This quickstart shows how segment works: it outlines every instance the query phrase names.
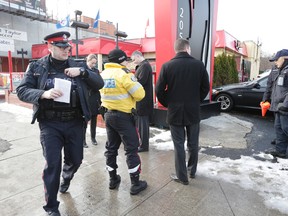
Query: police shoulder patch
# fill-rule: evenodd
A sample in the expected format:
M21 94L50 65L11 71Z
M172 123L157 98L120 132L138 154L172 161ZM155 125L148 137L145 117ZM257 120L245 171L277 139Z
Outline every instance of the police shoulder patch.
M122 68L123 71L127 73L130 73L130 70L127 68Z
M137 82L137 78L133 75L131 75L131 79L133 82Z

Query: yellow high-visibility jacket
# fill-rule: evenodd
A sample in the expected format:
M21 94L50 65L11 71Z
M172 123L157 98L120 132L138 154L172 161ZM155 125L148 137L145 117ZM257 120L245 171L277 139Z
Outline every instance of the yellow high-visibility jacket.
M104 87L100 90L101 96L102 105L109 110L116 110L121 111L127 113L131 113L132 108L135 108L136 102L142 100L145 95L145 91L141 84L138 82L133 73L130 72L126 67L116 63L107 63L104 65L104 69L101 74L104 81Z

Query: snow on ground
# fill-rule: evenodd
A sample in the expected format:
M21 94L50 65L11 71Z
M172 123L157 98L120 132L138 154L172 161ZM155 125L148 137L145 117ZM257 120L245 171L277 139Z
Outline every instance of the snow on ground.
M269 208L277 209L284 214L288 214L288 183L287 179L288 171L288 160L284 159L278 159L278 163L271 163L272 156L262 153L249 156L243 156L239 159L235 160L228 158L222 158L213 156L199 162L198 167L197 175L236 184L245 189L249 190L253 190L263 197L265 205ZM201 127L217 127L218 131L224 133L231 130L231 124L243 127L242 136L245 137L245 133L250 132L253 125L249 122L246 122L238 119L227 114L207 119L201 122ZM154 135L154 136L150 138L150 145L160 150L166 151L174 149L171 139L170 131L156 128L150 128ZM32 110L18 106L5 103L0 103L0 111L14 113L17 122L31 122ZM97 136L106 136L106 132L104 128L97 128ZM255 157L262 158L264 161L255 159ZM230 125L226 123L230 121Z

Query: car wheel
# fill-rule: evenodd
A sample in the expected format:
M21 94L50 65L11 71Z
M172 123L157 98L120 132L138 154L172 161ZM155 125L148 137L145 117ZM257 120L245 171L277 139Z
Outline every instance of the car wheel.
M216 97L216 101L219 102L221 102L221 111L230 111L233 107L234 104L232 99L231 96L230 96L226 94L220 94Z

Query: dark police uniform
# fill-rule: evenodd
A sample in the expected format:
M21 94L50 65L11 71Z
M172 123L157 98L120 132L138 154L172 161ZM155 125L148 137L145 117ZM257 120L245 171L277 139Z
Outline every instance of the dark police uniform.
M273 82L272 92L271 97L271 105L270 110L275 112L275 119L274 124L276 135L276 141L275 150L267 151L265 152L271 154L276 157L284 158L288 158L288 61L287 56L288 58L288 49L283 49L278 51L275 56L268 61L278 61L279 57L284 57L284 61L280 67L276 72L271 71L271 74Z
M87 69L79 69L81 72L79 76L69 77L63 72L67 68L73 68L79 65L72 59L61 61L54 58L50 54L30 64L27 69L24 77L17 89L17 95L20 100L33 104L33 113L32 124L38 119L40 131L40 138L44 156L46 160L46 164L43 173L43 179L44 183L46 204L43 208L50 214L51 211L55 215L60 215L58 210L59 202L57 198L60 182L61 166L62 156L61 151L64 146L64 162L62 174L63 179L63 183L65 187L61 192L66 192L75 173L79 168L83 158L83 129L84 121L88 122L90 119L90 115L87 98L88 96L88 87L97 90L103 87L104 83L100 75ZM70 103L57 102L52 99L40 99L44 92L54 87L55 78L65 79L71 81ZM43 39L53 45L61 48L71 46L68 42L69 32L58 32L47 36Z

